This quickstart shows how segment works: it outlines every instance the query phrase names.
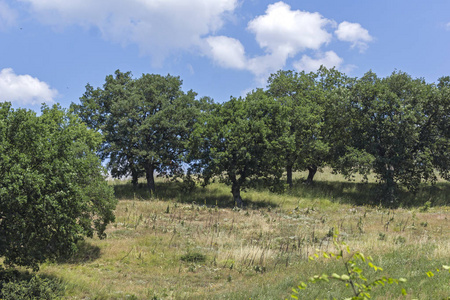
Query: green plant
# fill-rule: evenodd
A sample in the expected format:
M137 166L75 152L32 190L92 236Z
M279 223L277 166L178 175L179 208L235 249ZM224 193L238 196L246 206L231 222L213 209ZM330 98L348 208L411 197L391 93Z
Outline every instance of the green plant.
M95 153L102 140L101 135L88 129L78 117L56 105L52 107L43 106L41 116L32 111L21 109L13 110L10 103L0 103L0 257L4 258L2 264L9 266L18 265L38 269L39 263L74 253L78 241L82 240L84 236L92 237L96 232L100 238L105 237L106 226L114 220L114 210L117 202L114 198L113 191L104 178L104 170L99 159Z
M431 206L431 202L430 201L426 201L422 207L420 209L421 212L427 212L430 208Z
M3 288L1 289L0 294L1 299L8 300L21 300L44 299L61 299L64 293L64 287L59 280L51 279L44 279L38 276L34 276L28 281L24 280L18 281L13 281L3 284Z
M206 259L206 255L203 254L198 252L189 252L183 255L182 255L180 259L183 261L188 262L204 262Z
M383 269L373 264L373 260L371 256L366 256L361 252L357 251L353 252L345 242L338 243L338 232L336 229L333 239L333 243L336 249L336 252L321 252L324 259L334 259L342 262L345 268L344 274L331 273L331 275L324 273L320 275L315 275L309 278L307 282L314 284L320 282L329 282L332 280L340 282L350 289L352 296L350 297L345 297L342 299L361 300L371 299L370 293L374 287L384 286L387 284L397 284L406 282L406 279L402 278L394 278L383 276L370 280L365 276L364 264L376 272L379 270L382 271ZM300 299L297 295L301 295L301 291L307 288L308 284L302 281L298 286L298 290L294 288L291 290L295 293L290 296L295 299ZM320 257L318 253L313 254L315 255L308 257L312 262ZM403 288L401 292L405 296L407 291Z

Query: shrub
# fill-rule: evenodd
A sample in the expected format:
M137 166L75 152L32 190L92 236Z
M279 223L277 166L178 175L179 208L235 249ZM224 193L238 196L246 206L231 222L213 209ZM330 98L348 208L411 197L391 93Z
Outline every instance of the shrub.
M182 255L180 259L183 261L188 262L204 262L206 259L206 255L203 254L198 252L189 252L183 255Z
M0 298L6 300L25 300L42 299L46 300L51 299L61 299L64 294L64 287L61 282L61 281L53 279L45 279L38 276L34 276L28 281L24 280L18 281L19 280L13 281L3 284L0 294Z

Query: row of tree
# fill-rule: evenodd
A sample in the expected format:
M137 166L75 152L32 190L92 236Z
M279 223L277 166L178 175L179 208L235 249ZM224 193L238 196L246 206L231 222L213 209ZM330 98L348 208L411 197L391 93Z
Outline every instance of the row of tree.
M141 78L134 79L131 74L118 71L107 77L104 86L95 89L88 84L79 104L73 103L71 107L87 125L104 135L104 141L99 150L100 157L105 160L113 177L130 175L134 184L145 174L149 191L156 193L154 174L184 175L183 165L188 166L188 174L200 174L206 185L212 178L219 178L230 185L234 199L239 206L243 203L239 192L255 179L265 179L273 188L280 187L282 175L286 174L287 184L292 186L292 173L298 170L309 170L307 182L312 182L317 169L327 165L350 178L356 172L366 175L373 171L382 184L384 201L394 201L396 186L401 185L413 190L421 181L436 181L436 169L441 176L449 181L450 107L450 77L440 78L438 84L427 83L422 79L414 79L404 72L395 72L384 79L370 71L360 78L352 78L334 69L321 68L315 73L280 71L270 76L266 90L256 89L245 97L234 98L222 103L215 103L207 97L197 100L194 91L182 92L182 82L179 77L143 74Z

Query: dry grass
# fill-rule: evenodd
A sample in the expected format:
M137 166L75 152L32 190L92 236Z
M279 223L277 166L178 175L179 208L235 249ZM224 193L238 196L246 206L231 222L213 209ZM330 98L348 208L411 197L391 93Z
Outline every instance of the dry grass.
M335 228L339 229L341 239L346 241L354 249L374 256L379 264L389 273L396 274L402 266L406 267L400 277L413 277L412 285L408 287L410 295L420 296L433 291L439 297L445 293L450 293L450 288L441 287L442 292L435 286L425 288L427 280L425 271L441 264L450 264L450 210L448 206L387 209L376 206L356 206L345 201L331 201L329 197L323 196L334 191L313 192L300 188L283 195L276 195L262 189L248 191L243 195L249 205L246 209L233 209L215 201L229 197L228 187L216 183L206 189L197 191L195 196L181 196L175 193L173 197L143 200L141 196L135 194L129 199L120 201L116 210L116 222L107 228L108 238L104 240L89 239L75 259L58 263L49 263L42 266L41 273L61 277L67 285L67 297L74 299L214 299L283 299L290 296L290 288L301 280L330 268L340 268L336 264L323 261L308 264L308 256L318 251L332 251L332 233ZM375 299L397 299L398 291L393 287ZM182 257L204 257L204 260L183 260ZM332 175L327 175L326 179L333 183ZM305 299L316 296L311 292ZM401 260L401 267L395 264ZM439 286L442 281L436 281Z

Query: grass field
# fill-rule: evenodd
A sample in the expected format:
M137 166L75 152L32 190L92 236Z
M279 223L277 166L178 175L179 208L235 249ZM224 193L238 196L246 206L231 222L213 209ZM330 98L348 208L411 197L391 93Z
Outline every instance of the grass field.
M378 276L403 277L408 280L403 286L409 295L400 297L401 287L396 284L373 290L372 299L447 299L450 295L450 273L434 271L444 265L450 265L450 183L438 182L435 186L425 185L414 195L404 193L400 195L403 206L393 209L383 208L377 203L375 183L371 179L368 183L350 182L326 171L318 174L314 186L303 185L300 180L305 174L297 174L295 188L283 194L274 194L261 187L244 192L245 209L232 209L230 188L217 182L205 188L198 187L191 193L183 192L178 183L158 181L158 198L150 198L144 188L134 189L125 182L112 181L119 201L116 211L116 221L107 228L108 238L103 240L88 239L80 245L77 256L55 263L47 263L41 266L40 275L61 278L66 286L66 298L77 299L289 299L293 288L315 274L344 272L343 265L331 260L308 261L308 257L318 251L329 251L333 249L332 234L336 228L340 231L339 239L349 244L352 250L373 256L376 265L383 267L384 271L364 271L369 279ZM320 284L305 290L299 299L325 299L351 297L350 289L336 283ZM436 275L430 278L425 274L432 270Z

